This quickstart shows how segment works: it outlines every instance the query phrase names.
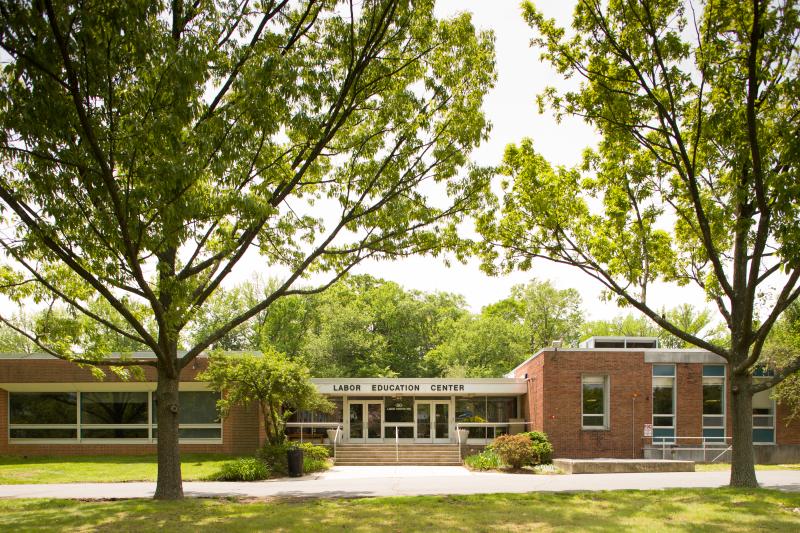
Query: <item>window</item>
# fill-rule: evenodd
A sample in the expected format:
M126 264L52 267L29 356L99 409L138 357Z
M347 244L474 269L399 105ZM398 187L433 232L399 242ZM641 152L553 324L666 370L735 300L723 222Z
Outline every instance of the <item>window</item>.
M675 365L652 365L652 386L653 444L674 443L675 437Z
M702 415L703 437L705 442L725 442L725 415L726 411L725 400L725 365L704 365L702 381L703 393L703 410Z
M771 390L764 390L753 395L752 403L753 419L753 444L775 444L775 403L771 396Z
M474 397L456 397L456 424L462 424L479 423L488 425L477 427L466 427L469 431L469 439L479 439L490 440L508 432L508 420L517 417L517 397L512 397L478 396ZM495 423L497 425L489 425Z
M327 398L334 406L333 412L327 413L304 410L292 413L289 419L285 430L287 435L291 439L295 439L302 440L308 438L314 439L318 438L323 439L327 438L327 430L334 429L343 422L343 399L339 397ZM317 426L315 423L322 424Z
M58 393L9 393L9 437L13 439L77 439L77 393L71 392L60 392Z
M81 392L9 393L9 439L57 440L77 442L118 441L152 443L157 435L157 420L153 393L145 391L111 391L107 392ZM216 410L216 403L219 398L219 393L205 391L180 391L181 404L179 434L182 440L220 441L222 437L222 426Z
M180 407L179 414L179 438L187 440L204 440L209 439L218 440L222 438L222 427L217 410L216 404L220 397L219 393L208 391L179 391L179 398ZM153 428L153 438L157 439L157 410L154 396L152 412Z
M608 429L608 376L582 376L582 427L585 429Z
M80 408L81 424L81 439L148 439L149 435L148 418L148 392L88 392L81 394Z

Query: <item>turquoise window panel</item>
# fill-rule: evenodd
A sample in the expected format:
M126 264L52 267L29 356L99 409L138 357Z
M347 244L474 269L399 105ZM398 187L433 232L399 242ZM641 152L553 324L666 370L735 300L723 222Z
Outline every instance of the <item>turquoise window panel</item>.
M764 429L760 428L758 429L753 429L753 443L774 443L774 429Z

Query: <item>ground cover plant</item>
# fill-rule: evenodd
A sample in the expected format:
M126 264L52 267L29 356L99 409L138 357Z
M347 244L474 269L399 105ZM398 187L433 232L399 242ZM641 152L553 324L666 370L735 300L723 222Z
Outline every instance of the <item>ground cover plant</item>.
M523 531L658 531L667 529L681 531L797 531L800 526L800 495L764 489L736 490L726 488L705 490L623 491L588 493L550 493L407 497L364 499L334 499L242 502L233 500L188 499L180 503L136 500L94 502L59 500L0 500L0 530L97 531L118 530L122 523L126 530L183 532L211 528L228 532L247 531L349 531L443 531L470 532Z

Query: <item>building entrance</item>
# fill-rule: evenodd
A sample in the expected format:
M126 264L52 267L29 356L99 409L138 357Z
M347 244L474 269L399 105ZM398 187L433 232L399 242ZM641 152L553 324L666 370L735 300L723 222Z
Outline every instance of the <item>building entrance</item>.
M383 401L350 401L348 404L348 425L346 432L349 441L354 443L381 442L383 433Z
M415 441L422 443L450 443L450 402L428 401L417 401L415 404Z

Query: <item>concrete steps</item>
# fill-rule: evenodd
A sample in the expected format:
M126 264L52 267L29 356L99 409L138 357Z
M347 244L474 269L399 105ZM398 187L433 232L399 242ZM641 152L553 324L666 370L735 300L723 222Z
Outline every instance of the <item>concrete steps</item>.
M404 444L396 447L392 444L339 444L336 450L336 465L366 466L381 465L426 465L431 466L460 465L458 446L447 444L434 445L418 444Z

